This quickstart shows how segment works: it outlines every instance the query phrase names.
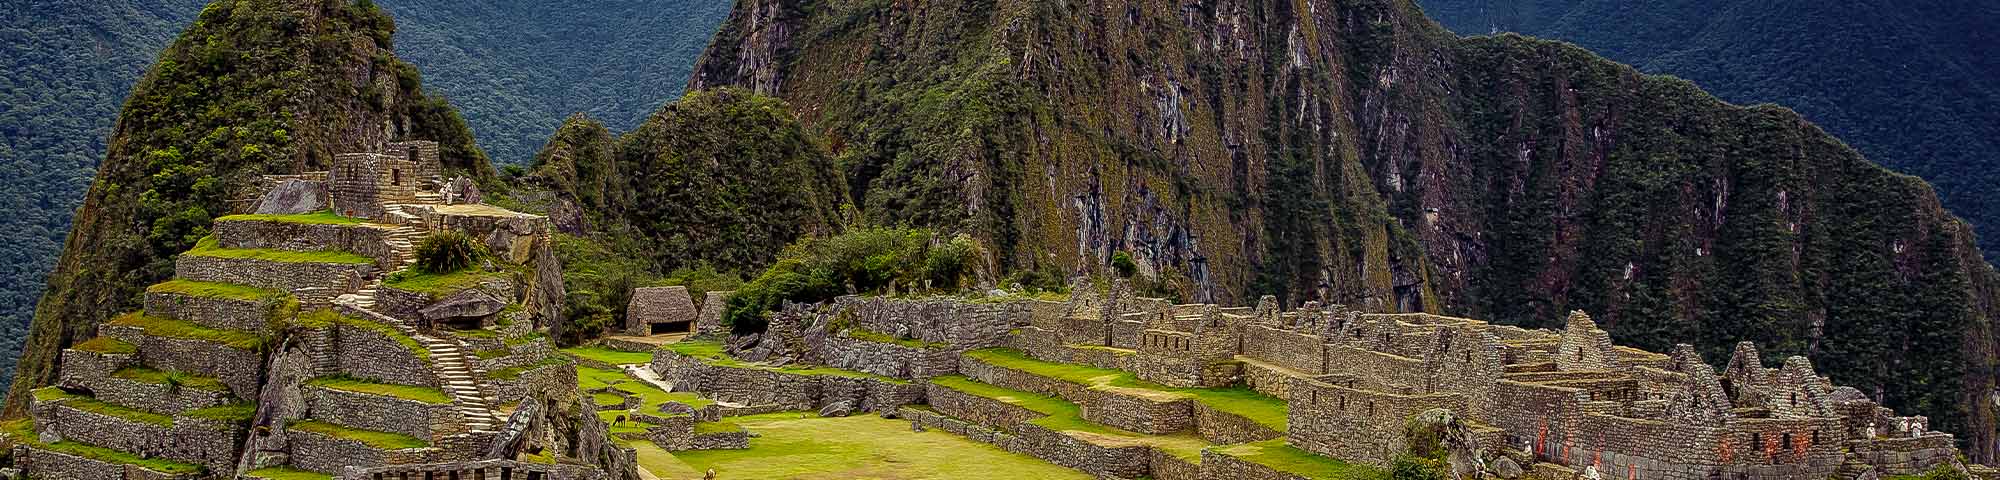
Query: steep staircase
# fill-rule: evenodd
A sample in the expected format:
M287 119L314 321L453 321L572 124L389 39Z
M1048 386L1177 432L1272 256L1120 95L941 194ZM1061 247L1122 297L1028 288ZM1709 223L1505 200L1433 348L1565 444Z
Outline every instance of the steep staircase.
M500 422L493 414L495 403L481 386L476 366L469 360L462 344L454 340L412 333L411 337L424 345L430 352L433 363L442 383L442 389L454 399L454 403L464 418L465 426L475 434L489 434L497 432L496 427Z

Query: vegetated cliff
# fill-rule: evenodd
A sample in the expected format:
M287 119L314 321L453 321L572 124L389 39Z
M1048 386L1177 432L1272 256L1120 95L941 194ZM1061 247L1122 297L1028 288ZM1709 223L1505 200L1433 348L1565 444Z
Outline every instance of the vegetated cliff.
M547 212L566 233L557 250L564 262L570 294L568 317L584 331L623 314L630 288L666 280L700 290L725 289L769 265L786 247L802 236L828 234L837 230L846 196L841 178L820 140L803 129L783 101L740 89L726 88L693 93L666 105L633 131L615 137L603 124L579 114L565 123L537 156L531 173L517 180L511 196L526 209Z
M168 48L132 92L109 141L108 150L36 312L5 413L19 415L28 391L52 379L59 349L92 336L99 322L139 306L141 288L172 276L172 258L206 235L212 218L232 212L257 176L325 169L335 153L381 150L391 140L404 138L437 140L446 169L488 178L492 170L457 113L440 99L425 96L417 71L392 55L393 20L370 3L341 0L217 0Z
M1320 299L1378 310L1426 310L1533 326L1555 326L1569 309L1586 309L1624 343L1655 350L1690 341L1718 364L1736 340L1756 341L1773 358L1807 354L1840 384L1855 385L1964 437L1978 459L1993 459L1994 269L1980 258L1967 225L1944 211L1923 181L1883 170L1786 108L1726 105L1680 79L1647 76L1569 45L1515 36L1457 39L1407 0L1202 1L1110 0L1091 2L834 0L742 0L694 71L691 89L737 84L785 98L809 128L826 134L864 215L877 222L937 226L981 235L1006 268L1095 271L1119 251L1130 251L1143 276L1193 299L1243 304L1267 292L1293 303Z

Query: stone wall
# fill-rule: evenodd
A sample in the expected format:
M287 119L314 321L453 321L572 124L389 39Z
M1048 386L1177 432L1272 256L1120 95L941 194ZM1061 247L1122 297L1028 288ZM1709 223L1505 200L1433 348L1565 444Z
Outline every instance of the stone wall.
M934 384L927 384L928 405L940 413L977 424L1004 430L1011 429L1016 424L1044 417L1045 415L1020 406Z
M728 326L723 324L723 314L727 307L728 298L733 292L713 292L706 292L700 306L696 327L696 334L702 336L716 336L725 335L730 332Z
M1263 465L1249 462L1227 455L1206 451L1202 453L1201 464L1204 478L1238 480L1312 480L1306 477L1285 473Z
M992 303L975 303L953 298L906 299L875 297L846 296L835 299L833 312L837 315L852 315L853 325L869 330L927 342L949 344L954 351L966 351L1007 345L1010 331L1029 324L1032 306L1024 300Z
M492 400L503 403L518 401L531 397L537 392L575 390L578 381L575 368L569 364L554 364L523 371L515 379L491 379L489 391L496 397Z
M373 265L361 264L306 263L274 262L250 259L211 257L187 254L176 257L175 277L187 280L238 284L293 293L307 307L323 305L339 295L358 291L366 278L374 277L376 270Z
M691 333L698 316L698 312L686 287L678 286L646 287L633 289L626 316L625 334L636 336L646 336L651 334L651 324L687 323Z
M827 374L799 374L752 367L738 367L713 365L663 349L656 352L650 368L676 391L700 392L719 401L753 405L780 405L793 410L818 410L828 405L844 401L852 402L858 410L875 412L892 411L903 405L923 402L923 385L875 378L858 378Z
M60 438L135 454L145 458L162 458L201 465L213 471L228 471L234 464L244 433L242 428L228 423L182 416L175 419L171 427L78 409L68 405L68 401L59 400L50 402L36 401L31 408L39 433L55 433Z
M203 477L199 474L170 475L136 466L104 462L73 455L16 444L13 451L14 467L30 473L36 478L64 480L194 480Z
M1380 466L1385 465L1406 448L1403 432L1409 418L1428 410L1442 408L1455 412L1464 411L1465 398L1459 394L1400 395L1343 387L1306 379L1297 379L1289 386L1287 443L1306 451L1334 458Z
M341 473L349 466L406 464L413 463L428 463L442 460L439 450L427 447L397 450L383 450L374 448L357 441L298 430L287 430L285 434L289 445L291 467L333 475Z
M433 440L433 426L457 419L455 407L449 403L433 404L397 398L318 387L307 386L303 389L308 411L307 417L336 424L369 430L398 433L421 439Z
M393 227L377 224L320 224L267 220L218 220L213 224L219 247L235 249L264 249L307 252L326 251L348 252L375 259L377 268L386 271L397 264L396 255L386 243Z
M111 375L116 369L88 368L89 362L72 363L72 359L89 358L98 354L67 349L63 354L63 367L58 385L65 388L91 391L94 397L106 402L161 414L171 415L180 412L236 402L235 395L226 389L212 390L182 386L177 387L118 378Z
M340 372L356 377L384 383L425 386L439 386L439 381L429 361L421 357L408 346L375 329L365 328L347 323L340 323L335 326L334 338L338 351L338 363ZM369 320L353 320L365 323Z
M276 311L285 300L279 299L246 300L222 297L193 296L177 293L148 291L145 296L144 307L148 315L186 321L210 328L254 332L262 332L269 329Z
M917 347L858 339L839 334L823 336L817 348L824 364L832 367L903 379L923 379L957 373L957 355L952 349L944 347Z
M436 479L481 480L500 480L504 478L514 480L605 480L609 477L601 470L587 466L534 463L509 460L485 460L481 461L392 465L373 467L350 466L336 477L343 480L413 480Z
M1199 435L1214 444L1222 445L1244 443L1279 438L1285 434L1245 417L1216 410L1201 402L1188 402L1194 415L1194 424Z
M137 327L106 325L100 328L100 333L136 345L140 362L155 369L183 371L216 378L238 397L252 400L257 399L264 357L257 351L234 348L224 344L199 340L154 336Z
M1243 349L1242 355L1275 365L1311 374L1326 373L1328 355L1324 339L1319 336L1259 325L1244 326L1242 339Z

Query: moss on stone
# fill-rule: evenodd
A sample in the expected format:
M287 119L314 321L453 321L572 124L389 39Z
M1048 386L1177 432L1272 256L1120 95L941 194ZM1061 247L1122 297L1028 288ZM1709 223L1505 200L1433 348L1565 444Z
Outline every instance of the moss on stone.
M150 286L146 291L154 293L171 293L197 297L216 298L249 301L271 300L286 296L283 292L244 285L215 282L206 282L177 279Z
M337 324L346 325L379 333L402 345L427 364L432 360L429 350L421 343L392 326L378 322L337 313L331 310L319 310L299 316L298 325L313 328L324 328Z
M217 258L246 259L286 263L315 263L338 264L372 264L375 260L351 252L331 251L294 251L263 249L230 249L221 247L213 235L199 240L193 249L186 252L187 255Z
M251 471L244 475L250 477L271 480L332 480L332 476L316 472L295 469L287 467L268 467Z
M294 430L315 433L332 437L356 441L373 448L388 450L393 450L428 447L429 443L421 439L399 433L375 431L355 428L314 420L291 422L287 427Z
M382 383L342 376L316 378L308 381L306 385L350 392L386 396L432 404L448 404L452 401L442 390L431 387Z
M271 214L248 214L227 216L216 218L214 222L251 221L264 221L288 223L320 225L360 225L366 223L363 219L339 216L330 210L304 214L277 215Z
M143 329L147 335L162 337L204 341L221 344L241 350L261 350L267 342L267 338L248 332L209 328L185 321L151 316L136 312L120 316L106 325L136 327Z

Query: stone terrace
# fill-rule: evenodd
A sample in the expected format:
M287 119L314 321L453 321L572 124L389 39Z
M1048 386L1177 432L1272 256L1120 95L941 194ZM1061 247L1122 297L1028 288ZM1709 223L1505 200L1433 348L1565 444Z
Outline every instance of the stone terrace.
M847 297L819 307L790 307L771 316L771 329L760 336L680 343L659 349L650 367L674 390L695 392L728 404L798 410L844 405L908 418L921 427L945 430L1107 478L1345 478L1378 474L1404 446L1403 429L1411 417L1430 409L1448 409L1465 421L1487 460L1504 458L1546 478L1581 477L1590 471L1630 478L1703 479L1712 478L1845 479L1920 473L1956 460L1951 435L1927 430L1924 418L1899 416L1851 388L1833 386L1799 356L1769 367L1746 342L1720 372L1683 346L1666 355L1618 346L1584 314L1574 313L1563 331L1530 330L1426 314L1369 314L1319 304L1284 313L1268 298L1252 309L1178 304L1132 296L1121 283L1103 291L1081 283L1067 302L906 300ZM1976 475L1992 470L1966 465Z

